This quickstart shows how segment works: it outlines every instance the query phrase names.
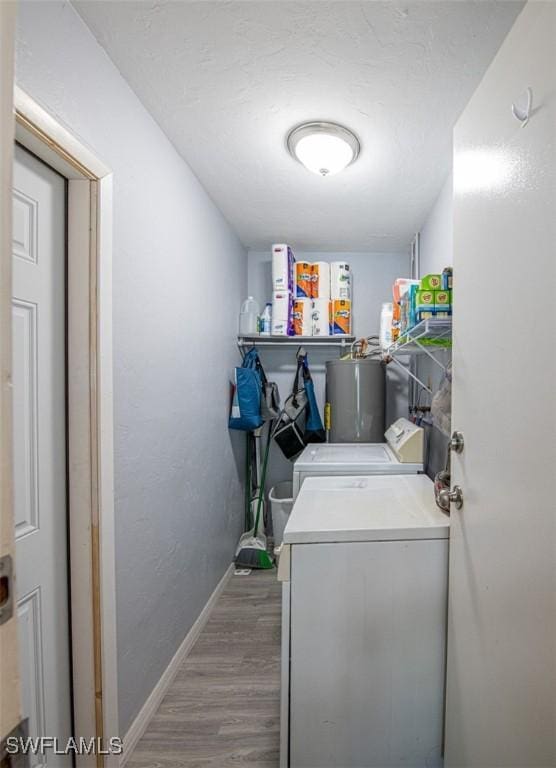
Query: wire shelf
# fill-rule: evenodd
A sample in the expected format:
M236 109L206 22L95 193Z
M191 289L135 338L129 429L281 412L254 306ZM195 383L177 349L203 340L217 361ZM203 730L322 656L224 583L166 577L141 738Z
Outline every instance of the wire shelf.
M437 354L451 349L452 341L452 318L429 318L422 321L406 332L397 342L386 349L383 356L387 362L393 362L422 387L432 395L432 390L420 379L412 369L401 362L398 357L421 355L425 355L430 359L445 373L447 368L443 361L438 358Z
M277 348L284 347L300 346L309 347L333 347L348 348L355 340L355 336L351 335L319 336L274 336L252 335L246 335L244 336L238 336L238 346L241 348L254 346L265 347L273 347Z
M452 318L429 318L422 321L409 330L394 344L389 347L386 351L387 355L392 356L395 354L426 354L431 350L435 348L445 349L451 347L452 337Z

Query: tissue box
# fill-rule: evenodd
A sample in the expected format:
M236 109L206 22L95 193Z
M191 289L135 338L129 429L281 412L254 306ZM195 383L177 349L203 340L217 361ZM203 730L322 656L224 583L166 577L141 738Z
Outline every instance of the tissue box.
M435 312L435 292L431 290L420 290L416 292L415 306L416 310L416 318L417 322L434 316Z
M285 291L294 292L295 288L295 259L292 249L286 244L272 244L272 273L273 291Z
M420 284L420 291L433 291L442 289L442 276L439 274L429 274L421 279Z
M417 323L416 303L416 298L418 291L417 285L411 284L401 298L400 303L400 333L403 334Z
M290 291L274 291L272 301L272 311L271 334L283 336L293 335L292 298Z
M440 318L445 317L449 317L451 314L452 291L448 290L440 290L438 291L434 291L434 300L435 316Z

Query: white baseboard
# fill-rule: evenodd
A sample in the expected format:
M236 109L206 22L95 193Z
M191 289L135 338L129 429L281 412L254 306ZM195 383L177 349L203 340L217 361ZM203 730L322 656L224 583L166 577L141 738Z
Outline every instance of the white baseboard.
M227 570L211 595L205 606L173 657L125 735L123 742L123 752L120 758L120 768L123 768L140 739L143 735L162 700L175 677L181 665L191 650L194 644L207 622L217 600L235 569L233 562Z

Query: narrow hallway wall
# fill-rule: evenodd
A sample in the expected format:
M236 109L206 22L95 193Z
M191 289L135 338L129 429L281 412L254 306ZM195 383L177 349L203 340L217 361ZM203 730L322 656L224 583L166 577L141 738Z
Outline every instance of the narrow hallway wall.
M230 562L242 524L242 439L228 433L229 374L239 358L236 345L237 312L246 291L246 251L224 218L69 3L57 2L19 2L17 42L17 84L87 144L114 172L114 259L113 268L115 429L115 489L120 727L124 735Z

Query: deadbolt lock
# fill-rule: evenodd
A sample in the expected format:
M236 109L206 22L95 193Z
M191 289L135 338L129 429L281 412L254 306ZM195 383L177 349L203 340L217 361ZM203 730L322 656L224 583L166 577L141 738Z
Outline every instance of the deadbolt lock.
M462 432L458 431L454 431L451 438L450 443L450 449L455 452L459 454L463 452L464 446L464 438Z

